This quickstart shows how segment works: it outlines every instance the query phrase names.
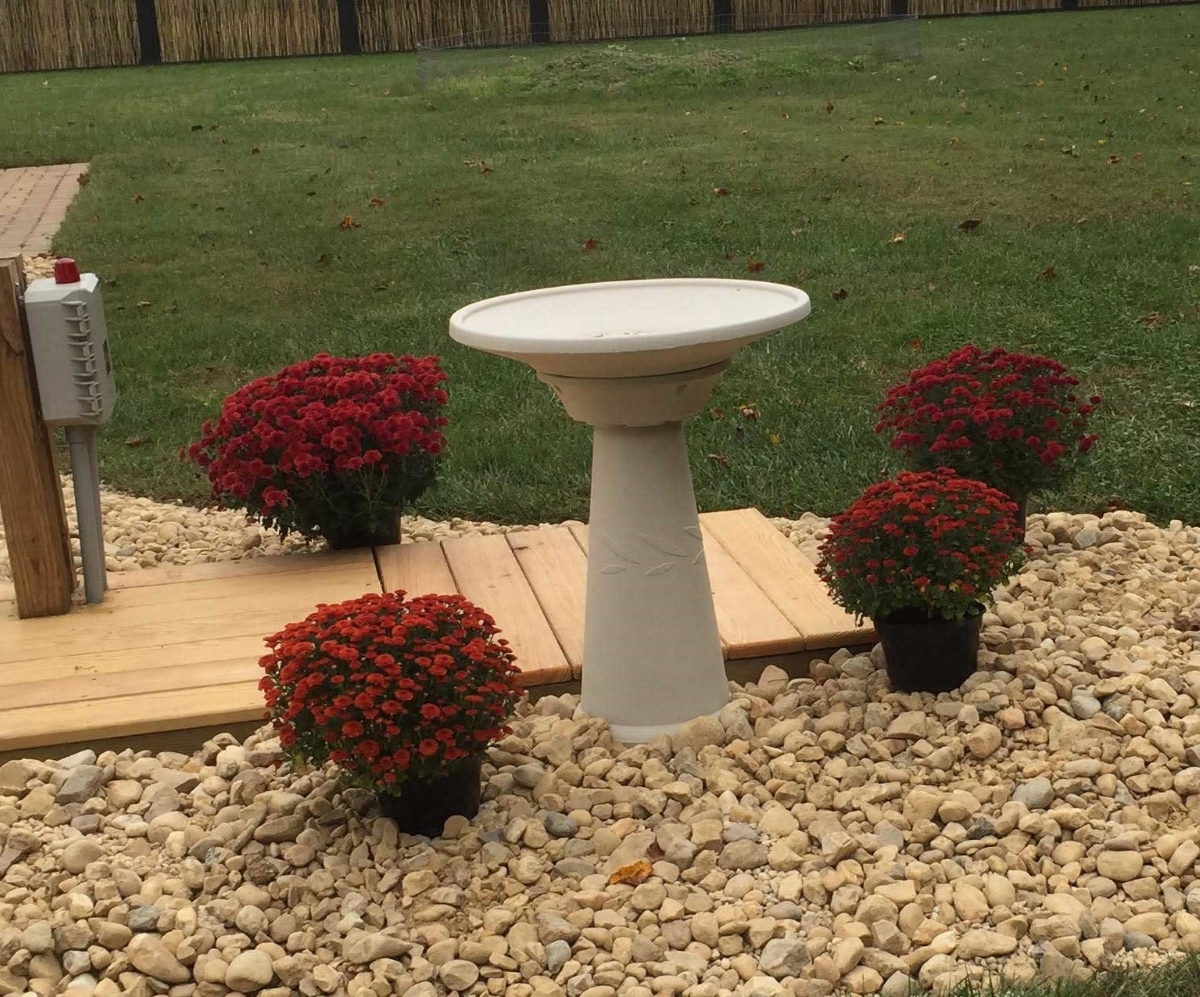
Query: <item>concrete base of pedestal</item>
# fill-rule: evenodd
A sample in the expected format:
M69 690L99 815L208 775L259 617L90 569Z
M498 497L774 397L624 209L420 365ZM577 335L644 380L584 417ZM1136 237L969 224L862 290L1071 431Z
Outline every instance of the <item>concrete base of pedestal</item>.
M729 694L682 425L668 423L649 427L596 427L594 439L582 707L587 713L607 719L617 739L627 744L650 740L694 718L720 711Z

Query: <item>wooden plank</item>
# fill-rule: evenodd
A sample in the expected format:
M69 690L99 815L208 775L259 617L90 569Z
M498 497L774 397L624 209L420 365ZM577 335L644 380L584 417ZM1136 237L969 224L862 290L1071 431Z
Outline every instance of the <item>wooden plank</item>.
M54 448L50 432L41 420L29 339L18 298L22 277L18 260L0 261L0 516L3 520L19 615L25 618L65 614L69 611L76 582L61 486L54 460Z
M36 681L50 685L72 677L90 675L108 675L182 666L187 666L198 672L207 662L239 659L255 662L267 652L264 639L268 631L245 635L196 640L180 644L160 643L137 647L122 647L98 651L85 644L76 647L73 652L19 662L0 669L0 698L10 686ZM15 632L0 624L0 646L4 646L7 637Z
M425 541L413 543L378 547L375 551L383 592L403 591L408 597L431 594L448 595L459 593L455 581L440 542Z
M442 547L460 593L493 617L516 655L523 685L538 685L568 680L571 676L571 667L533 591L504 536L493 535L445 540Z
M701 521L701 527L704 543L706 560L720 637L725 648L727 660L753 658L794 653L805 648L805 639Z
M588 553L588 526L584 524L574 523L569 528L572 535L583 551L586 557Z
M270 555L233 561L221 561L180 565L170 565L120 572L108 572L110 589L125 589L137 587L156 586L170 583L260 576L279 573L335 571L361 565L366 571L374 563L371 551L367 549Z
M253 720L203 726L197 726L171 731L162 731L119 737L91 737L83 741L56 741L37 749L11 748L0 750L0 766L10 760L27 758L60 759L85 750L91 750L99 754L109 750L118 753L127 749L134 752L149 751L156 754L169 751L189 755L199 750L204 743L222 732L232 734L240 744L265 723L260 717ZM64 732L63 737L70 736L70 732Z
M805 648L810 649L862 644L872 640L873 630L869 625L858 625L853 617L834 604L811 562L755 508L708 514L702 517L704 525L805 639Z
M49 682L40 675L34 680L3 686L3 696L0 700L0 726L4 725L11 712L33 707L85 702L108 698L138 695L175 690L199 689L209 686L260 680L264 672L257 662L258 654L254 653L226 661L206 661L189 664L105 673L82 674Z
M135 735L194 727L236 723L266 718L263 697L256 681L225 684L199 689L187 689L131 696L108 698L88 702L42 706L2 714L4 722L0 727L0 749L38 747L60 743L68 736L78 740Z
M372 579L364 583L360 571L331 577L326 583L315 585L302 576L278 576L253 596L201 598L178 602L125 605L117 592L110 593L103 604L79 608L67 622L53 619L29 620L8 628L4 645L0 647L0 664L53 657L87 648L96 651L143 646L150 644L176 644L204 638L256 634L264 636L308 615L321 603L334 603L358 597L370 590L379 591Z
M572 533L565 526L509 533L507 540L555 635L576 678L580 677L583 660L587 559Z
M295 571L165 583L157 586L137 586L111 591L106 601L114 613L123 615L136 607L156 606L174 613L176 604L185 604L178 609L187 619L211 615L202 607L222 602L236 610L252 603L258 608L264 608L264 598L271 605L286 603L289 597L297 608L330 601L329 593L355 592L360 595L381 590L373 560L368 557L360 563L339 569L328 568L314 572ZM79 612L80 620L92 613L92 607L85 607Z

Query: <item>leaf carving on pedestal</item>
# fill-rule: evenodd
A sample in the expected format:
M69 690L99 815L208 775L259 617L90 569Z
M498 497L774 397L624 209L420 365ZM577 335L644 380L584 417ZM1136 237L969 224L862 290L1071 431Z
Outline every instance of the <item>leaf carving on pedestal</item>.
M688 552L676 545L672 544L665 540L647 535L638 533L638 537L649 546L664 553L680 558L688 556Z

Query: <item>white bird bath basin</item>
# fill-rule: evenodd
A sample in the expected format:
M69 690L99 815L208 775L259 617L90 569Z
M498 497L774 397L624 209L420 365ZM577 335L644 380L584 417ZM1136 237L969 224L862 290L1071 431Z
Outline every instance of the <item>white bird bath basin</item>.
M766 282L708 279L667 279L602 283L543 289L489 299L458 310L449 321L452 338L465 345L526 363L554 390L570 417L594 426L582 708L609 721L615 737L625 743L647 742L695 717L717 713L729 698L682 424L703 410L716 383L738 349L805 318L811 309L808 295L795 288Z

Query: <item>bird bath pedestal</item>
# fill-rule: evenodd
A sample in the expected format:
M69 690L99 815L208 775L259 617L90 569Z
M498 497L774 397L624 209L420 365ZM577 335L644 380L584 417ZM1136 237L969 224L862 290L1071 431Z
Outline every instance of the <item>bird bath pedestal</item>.
M811 304L803 290L765 282L706 279L669 279L604 283L544 289L485 300L462 309L451 318L451 336L462 344L529 364L554 391L571 417L594 427L582 706L587 713L608 720L617 739L627 744L649 741L695 717L717 713L729 697L682 423L701 412L737 349L807 317Z

